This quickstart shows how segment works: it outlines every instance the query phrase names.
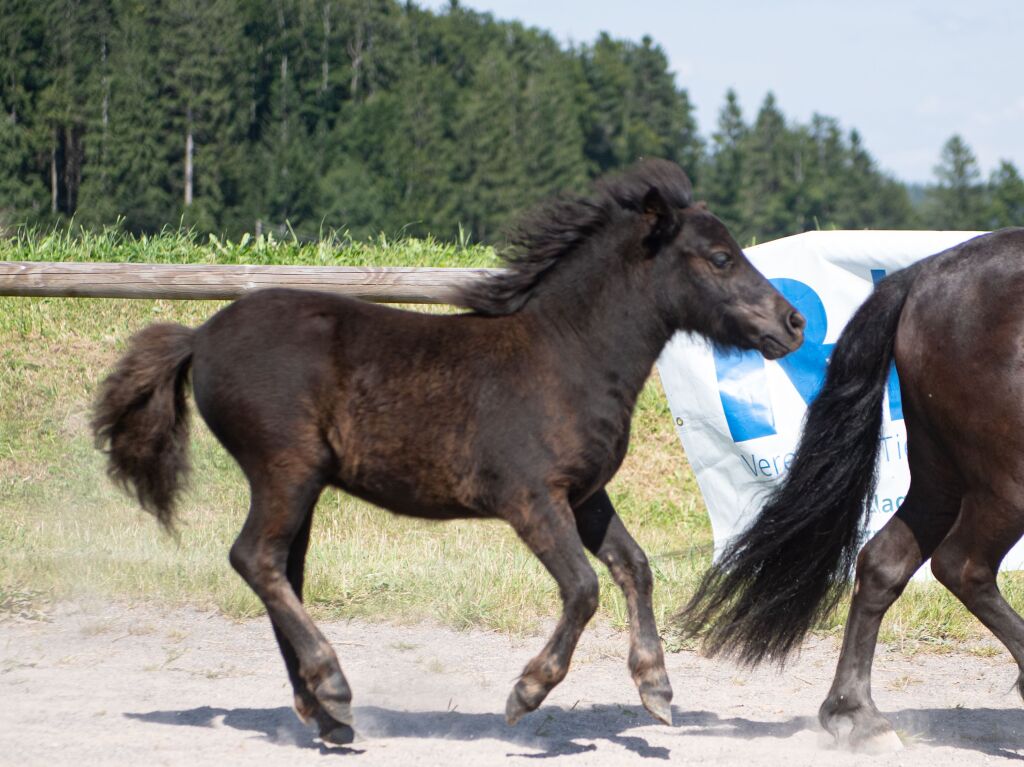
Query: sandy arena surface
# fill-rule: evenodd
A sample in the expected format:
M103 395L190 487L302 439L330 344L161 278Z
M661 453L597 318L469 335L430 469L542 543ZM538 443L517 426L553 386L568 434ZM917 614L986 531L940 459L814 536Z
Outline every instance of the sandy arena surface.
M895 723L906 744L902 751L881 755L849 754L829 746L814 717L829 685L838 651L833 640L812 641L782 676L768 669L752 673L687 652L668 655L668 668L675 691L673 728L655 723L641 707L625 667L626 636L597 625L587 629L568 678L539 709L512 728L503 721L504 702L519 669L543 643L542 637L515 639L483 632L461 633L431 626L401 627L354 622L323 624L353 687L359 739L351 748L324 748L290 710L291 692L266 619L235 623L215 613L95 604L54 607L46 621L9 619L0 624L0 764L19 765L333 765L470 766L502 764L619 765L674 763L720 765L920 765L930 767L1011 763L1024 758L1024 706L1011 688L1017 673L1008 655L920 654L910 658L882 651L877 659L874 686L877 704Z

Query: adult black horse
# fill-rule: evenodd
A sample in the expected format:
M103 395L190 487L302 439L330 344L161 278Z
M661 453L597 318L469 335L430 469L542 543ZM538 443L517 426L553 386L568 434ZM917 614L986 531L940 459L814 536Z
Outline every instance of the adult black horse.
M314 505L327 484L401 514L443 519L498 517L507 520L558 582L564 612L549 643L524 669L507 702L509 723L536 708L565 674L580 634L597 607L598 581L583 552L585 546L607 565L627 600L631 629L629 666L645 707L660 720L671 721L671 690L651 606L652 577L644 554L628 534L603 489L625 456L635 400L663 346L678 329L701 334L717 344L754 349L773 359L800 345L804 320L748 261L720 221L692 198L690 183L678 165L652 159L598 185L592 197L548 202L523 226L508 269L467 290L458 303L475 311L448 317L407 312L322 293L264 290L225 307L197 330L163 323L141 330L101 389L92 420L98 443L109 451L109 474L135 491L140 502L168 527L187 456L186 380L191 367L195 404L212 431L239 464L251 486L251 509L229 560L266 606L291 679L298 715L318 722L324 740L347 743L352 737L351 693L334 651L302 608L303 571Z
M899 374L909 447L910 488L898 512L856 556L856 581L835 681L819 712L820 723L835 736L843 719L851 721L850 744L857 746L892 730L871 699L870 674L880 621L915 571L930 556L933 574L1007 647L1021 669L1017 687L1024 696L1024 622L1000 595L995 578L1002 558L1024 532L1024 229L1016 228L980 236L921 261L885 279L851 319L834 348L822 390L809 409L796 455L788 474L751 526L728 547L680 618L690 634L708 629L705 648L755 663L768 658L783 661L817 620L832 610L848 583L875 481L884 389L893 358Z

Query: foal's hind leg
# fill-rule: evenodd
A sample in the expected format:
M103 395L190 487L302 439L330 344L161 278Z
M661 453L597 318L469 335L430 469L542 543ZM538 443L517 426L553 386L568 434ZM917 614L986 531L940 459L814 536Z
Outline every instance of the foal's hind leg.
M575 526L572 511L565 500L531 508L525 513L509 520L522 540L541 561L557 582L563 603L563 613L551 637L541 652L526 665L507 701L506 718L509 724L514 724L525 714L537 708L547 695L566 675L573 652L585 626L597 609L599 586L597 576L589 564Z
M230 562L264 603L273 626L294 688L297 713L302 717L315 716L323 738L332 742L343 743L352 741L351 692L332 648L310 619L301 602L302 572L312 510L324 485L317 480L295 481L291 478L266 475L251 477L252 497L250 513L231 551Z
M911 577L947 533L957 513L959 499L916 488L913 483L907 497L895 515L864 547L858 557L856 579L840 657L832 687L819 712L819 720L826 731L839 738L839 724L846 719L854 725L848 737L850 745L855 748L869 745L872 740L892 731L891 725L878 711L871 697L870 676L879 627L884 614L902 592Z
M333 719L320 705L300 674L299 660L294 649L281 629L272 621L273 630L279 645L294 692L294 709L301 720L306 724L316 720L322 740L334 743L349 743L352 735L350 724L344 724ZM304 575L305 558L308 548L316 498L311 498L305 518L294 539L290 548L286 572L288 580L299 601L303 601Z
M664 656L654 617L652 605L653 579L646 555L628 532L614 509L606 491L602 489L575 509L577 527L584 545L607 566L613 578L625 596L630 623L630 650L628 664L644 705L654 717L667 724L672 724L671 698L672 690L664 663Z
M1019 668L1018 691L1024 698L1024 620L1011 608L998 589L996 575L1002 559L1024 532L1024 497L1010 503L989 493L972 493L965 497L963 510L952 531L937 549L932 559L932 569L937 579L959 598L968 609L993 633L1012 655Z
M314 719L319 709L316 699L306 685L299 672L299 660L294 649L281 629L272 621L273 628L294 692L294 708L302 722L307 723ZM317 499L313 499L306 512L305 518L290 547L286 570L287 579L299 601L303 601L305 559L308 548L314 507Z

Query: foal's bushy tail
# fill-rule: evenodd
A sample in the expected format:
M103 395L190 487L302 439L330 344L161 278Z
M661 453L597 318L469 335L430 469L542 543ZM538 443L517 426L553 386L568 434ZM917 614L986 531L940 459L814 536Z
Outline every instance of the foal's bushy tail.
M769 659L782 663L813 626L834 608L849 581L867 518L867 500L874 490L884 394L893 354L895 331L910 287L917 272L916 264L882 281L849 322L833 350L823 387L808 409L802 434L791 468L750 527L733 541L706 575L689 605L678 616L683 631L691 637L707 629L703 644L707 653L730 655L749 665Z
M154 324L137 333L130 341L128 350L102 384L94 408L91 424L97 447L108 454L107 474L115 481L136 495L142 507L153 514L166 529L173 530L173 506L184 476L189 471L186 387L192 356L193 329L173 324Z

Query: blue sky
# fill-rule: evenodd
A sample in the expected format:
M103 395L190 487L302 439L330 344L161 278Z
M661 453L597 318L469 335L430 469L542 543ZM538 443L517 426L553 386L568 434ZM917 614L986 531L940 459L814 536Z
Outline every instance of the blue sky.
M882 168L905 181L929 182L942 145L953 133L960 133L975 152L985 177L1003 157L1024 171L1024 0L703 0L637 0L629 2L606 0L462 0L462 5L549 30L562 41L590 42L602 31L634 41L649 33L666 51L679 86L686 87L695 106L703 135L711 133L727 87L736 89L748 121L753 118L766 92L772 90L786 117L805 122L815 111L838 118L845 129L857 128ZM448 6L448 0L420 0L422 6L437 9Z

